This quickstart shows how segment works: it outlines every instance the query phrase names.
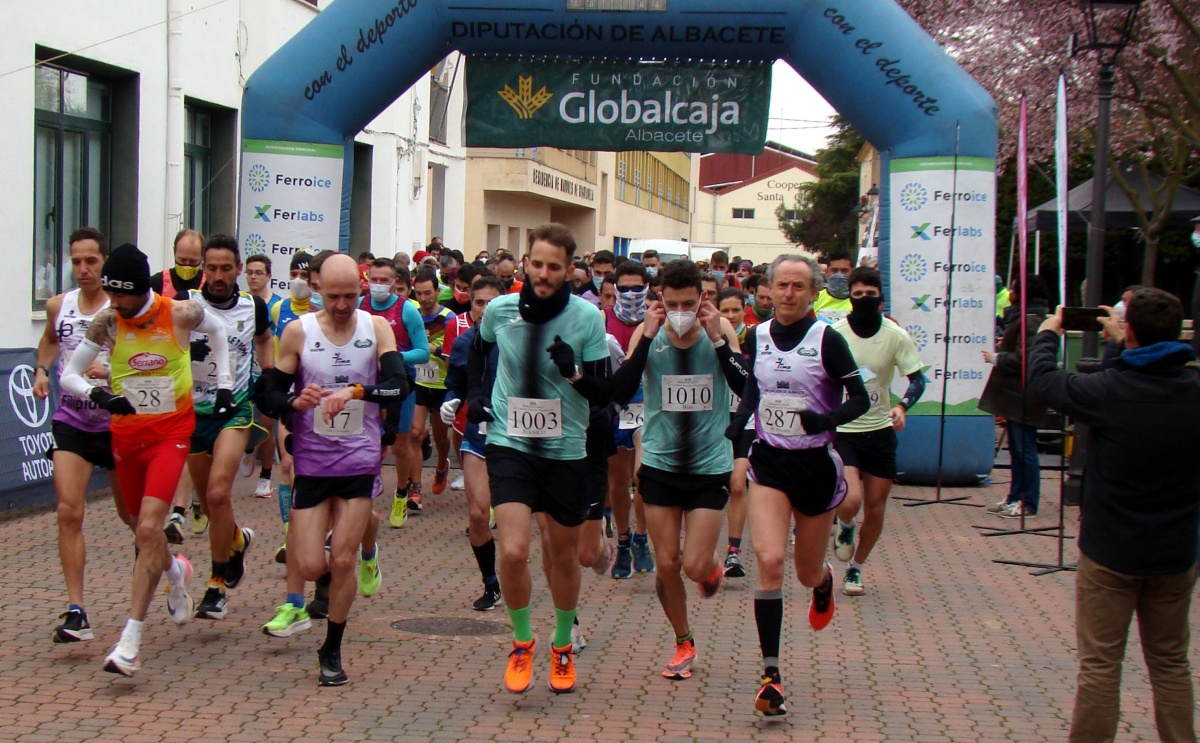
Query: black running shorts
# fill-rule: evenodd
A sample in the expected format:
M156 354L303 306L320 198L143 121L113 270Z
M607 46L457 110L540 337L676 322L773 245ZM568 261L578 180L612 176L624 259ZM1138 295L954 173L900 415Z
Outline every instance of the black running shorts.
M485 450L493 508L508 503L520 503L529 507L534 513L543 512L562 526L573 527L581 525L597 504L594 496L598 489L585 486L592 471L586 459L570 460L558 460L535 456L509 447L487 444ZM604 499L601 494L598 503L603 510Z
M812 449L788 450L773 447L761 441L756 441L751 449L749 459L750 466L749 475L751 482L785 492L794 510L808 517L819 516L837 507L845 499L846 487L841 459L831 447L820 447Z
M681 474L642 465L637 474L640 492L645 504L673 508L680 508L684 511L699 509L724 510L730 494L731 472L714 475Z
M447 393L447 389L438 389L417 385L415 395L415 404L434 411L434 417L438 417L437 409L444 403Z
M845 466L858 468L862 472L883 479L893 480L896 476L897 470L896 460L897 438L894 430L890 427L868 432L838 433L833 444Z
M314 507L328 499L336 497L348 500L356 498L370 498L373 492L376 476L370 475L324 477L296 475L294 479L292 510L299 510Z
M53 420L51 430L54 444L46 451L46 457L52 461L55 450L74 454L94 465L109 471L115 470L115 463L112 451L112 440L110 431L92 432L82 431L63 421Z

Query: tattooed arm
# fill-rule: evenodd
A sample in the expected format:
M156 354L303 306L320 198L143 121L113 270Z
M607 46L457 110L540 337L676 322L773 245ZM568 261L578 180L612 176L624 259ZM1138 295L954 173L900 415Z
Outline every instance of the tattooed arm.
M88 397L93 388L84 376L85 372L96 358L102 347L114 348L116 333L116 317L114 309L108 308L99 312L89 326L86 338L80 342L63 374L60 384L63 390L79 397Z

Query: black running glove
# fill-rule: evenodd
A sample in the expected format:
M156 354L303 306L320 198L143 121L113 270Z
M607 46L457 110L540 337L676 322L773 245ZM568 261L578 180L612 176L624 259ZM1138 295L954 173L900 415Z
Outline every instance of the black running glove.
M546 350L550 355L552 361L558 369L563 377L569 379L576 376L577 371L576 368L574 351L571 346L562 340L561 337L556 335L554 341Z
M136 410L132 404L125 397L112 394L98 387L94 387L89 393L89 398L99 406L111 414L116 415L132 415L136 414Z
M467 418L468 421L477 425L495 420L487 406L488 401L486 397L482 396L473 397L468 401Z
M749 415L733 414L731 422L724 432L724 437L736 443L739 440L749 421Z
M204 361L208 356L211 350L208 343L207 338L199 338L191 342L190 347L190 357L192 361Z
M834 429L835 425L830 415L817 413L810 410L804 410L800 412L800 418L806 434L814 435L823 433Z
M218 389L214 398L212 417L218 420L229 420L233 418L236 412L236 405L232 391L227 389Z

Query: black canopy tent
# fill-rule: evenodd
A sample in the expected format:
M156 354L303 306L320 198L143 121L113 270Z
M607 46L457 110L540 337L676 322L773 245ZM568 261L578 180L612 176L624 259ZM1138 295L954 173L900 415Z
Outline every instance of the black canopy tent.
M1112 230L1139 228L1136 211L1129 197L1110 173L1107 181L1106 200L1106 228ZM1200 191L1181 185L1176 189L1171 212L1165 226L1169 228L1187 228L1191 226L1191 220L1200 214ZM1090 217L1093 191L1093 178L1068 191L1068 230L1086 231ZM1026 227L1028 232L1057 232L1058 199L1053 199L1027 212ZM1161 188L1164 179L1151 173L1148 182L1140 169L1124 164L1121 169L1126 180L1137 188L1144 208L1149 208L1153 201L1150 194L1153 190Z

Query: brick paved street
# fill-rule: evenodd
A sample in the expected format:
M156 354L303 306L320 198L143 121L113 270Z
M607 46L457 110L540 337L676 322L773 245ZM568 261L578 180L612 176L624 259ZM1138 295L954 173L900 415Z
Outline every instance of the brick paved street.
M691 680L667 682L658 673L670 654L671 633L646 575L623 583L585 571L580 615L589 644L578 660L580 683L576 694L554 698L545 685L548 655L538 653L536 686L523 697L504 693L501 682L509 638L506 633L458 637L409 634L392 628L392 621L429 617L481 619L506 627L503 611L479 614L469 608L481 587L465 535L465 507L458 492L430 497L426 513L380 536L384 588L374 598L355 600L343 655L351 686L318 690L315 652L325 633L322 621L307 633L281 641L258 632L283 598L283 568L271 560L281 537L276 501L252 499L253 480L241 479L234 494L239 521L258 530L243 585L230 593L231 615L223 622L194 621L180 630L168 622L163 596L156 597L145 629L142 670L130 680L101 672L101 660L120 633L127 605L132 543L106 498L89 502L87 604L96 640L74 645L52 645L51 632L65 606L52 510L0 517L7 599L0 617L0 739L28 741L327 740L658 740L1063 741L1074 691L1073 573L1032 578L1027 569L996 565L992 558L1054 561L1055 540L1032 535L982 539L973 524L1002 523L981 509L944 505L905 509L893 501L883 540L865 569L866 595L852 600L839 594L834 623L818 634L806 625L807 600L789 571L782 665L790 715L781 721L761 721L752 705L760 668L753 618L753 549L746 550L751 578L730 581L725 592L709 603L689 594L700 657ZM1124 676L1121 741L1156 740L1147 681L1135 632ZM539 566L535 571L533 617L544 648L552 630L552 608ZM198 567L189 587L199 599L207 572L207 539L190 537L182 549ZM1040 526L1057 512L1057 481L1046 481ZM980 505L999 498L1005 485L946 494L968 494ZM896 495L932 496L932 489L898 488Z

